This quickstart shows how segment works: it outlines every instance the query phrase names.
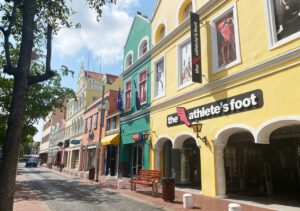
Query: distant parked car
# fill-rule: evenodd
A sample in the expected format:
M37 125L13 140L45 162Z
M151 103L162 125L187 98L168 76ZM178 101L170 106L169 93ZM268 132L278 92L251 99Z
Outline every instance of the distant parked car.
M29 158L26 162L25 167L34 166L32 167L37 167L38 163L38 159L33 157L31 158Z

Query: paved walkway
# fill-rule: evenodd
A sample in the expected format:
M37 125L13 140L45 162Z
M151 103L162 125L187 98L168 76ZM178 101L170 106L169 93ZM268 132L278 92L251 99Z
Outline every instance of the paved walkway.
M82 183L92 185L97 188L105 190L115 194L114 197L119 195L139 201L160 208L167 210L178 210L176 211L185 210L194 210L217 211L228 211L228 204L234 202L238 202L241 206L243 211L268 211L275 210L290 211L299 210L299 206L294 207L284 206L278 206L276 205L272 206L260 204L250 200L236 200L234 201L226 199L220 199L212 197L208 197L197 194L193 194L193 209L183 209L182 195L185 193L176 189L175 198L174 203L166 202L162 199L162 190L159 186L159 192L157 196L153 196L152 192L150 187L141 186L137 185L137 191L131 191L128 179L125 184L126 189L117 189L117 179L113 177L113 183L109 186L105 186L105 176L100 176L98 184L94 181L89 180L77 177L60 172L54 169L40 168L45 169L54 173ZM47 211L47 207L45 204L37 202L32 199L32 208L28 211L43 210ZM28 205L24 202L20 202L16 201L15 207L17 211L20 204L23 208ZM127 209L130 207L122 207L126 210L136 210L134 209ZM20 174L19 180L23 178ZM24 209L19 209L20 210L25 211ZM145 211L149 209L143 209Z

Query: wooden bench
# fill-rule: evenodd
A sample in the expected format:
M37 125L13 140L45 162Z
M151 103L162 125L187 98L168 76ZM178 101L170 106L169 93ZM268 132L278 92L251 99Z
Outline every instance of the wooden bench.
M152 194L157 193L158 193L158 190L157 185L161 178L161 175L159 170L150 170L140 169L138 175L134 177L130 180L131 186L131 191L136 190L136 184L138 184L148 186L152 186Z

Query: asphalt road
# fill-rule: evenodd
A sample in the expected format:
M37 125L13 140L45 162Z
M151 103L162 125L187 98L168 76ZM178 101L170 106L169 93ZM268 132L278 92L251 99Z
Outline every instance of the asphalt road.
M145 211L157 211L162 209L122 196L116 193L110 192L95 185L81 182L77 179L59 175L45 168L25 168L21 162L17 173L27 177L25 181L17 181L16 186L20 196L28 195L28 200L40 201L44 204L46 204L47 210L60 211L112 211L116 210Z

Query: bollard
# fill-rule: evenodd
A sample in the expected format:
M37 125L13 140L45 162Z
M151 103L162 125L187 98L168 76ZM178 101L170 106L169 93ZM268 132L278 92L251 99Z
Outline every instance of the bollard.
M241 206L239 204L235 203L230 203L228 206L228 211L241 211Z
M118 180L118 189L124 189L125 188L125 184L123 180Z
M110 186L111 184L111 178L105 178L105 184L106 186Z
M192 208L193 207L192 202L192 194L189 194L187 193L183 195L183 207L186 208Z

